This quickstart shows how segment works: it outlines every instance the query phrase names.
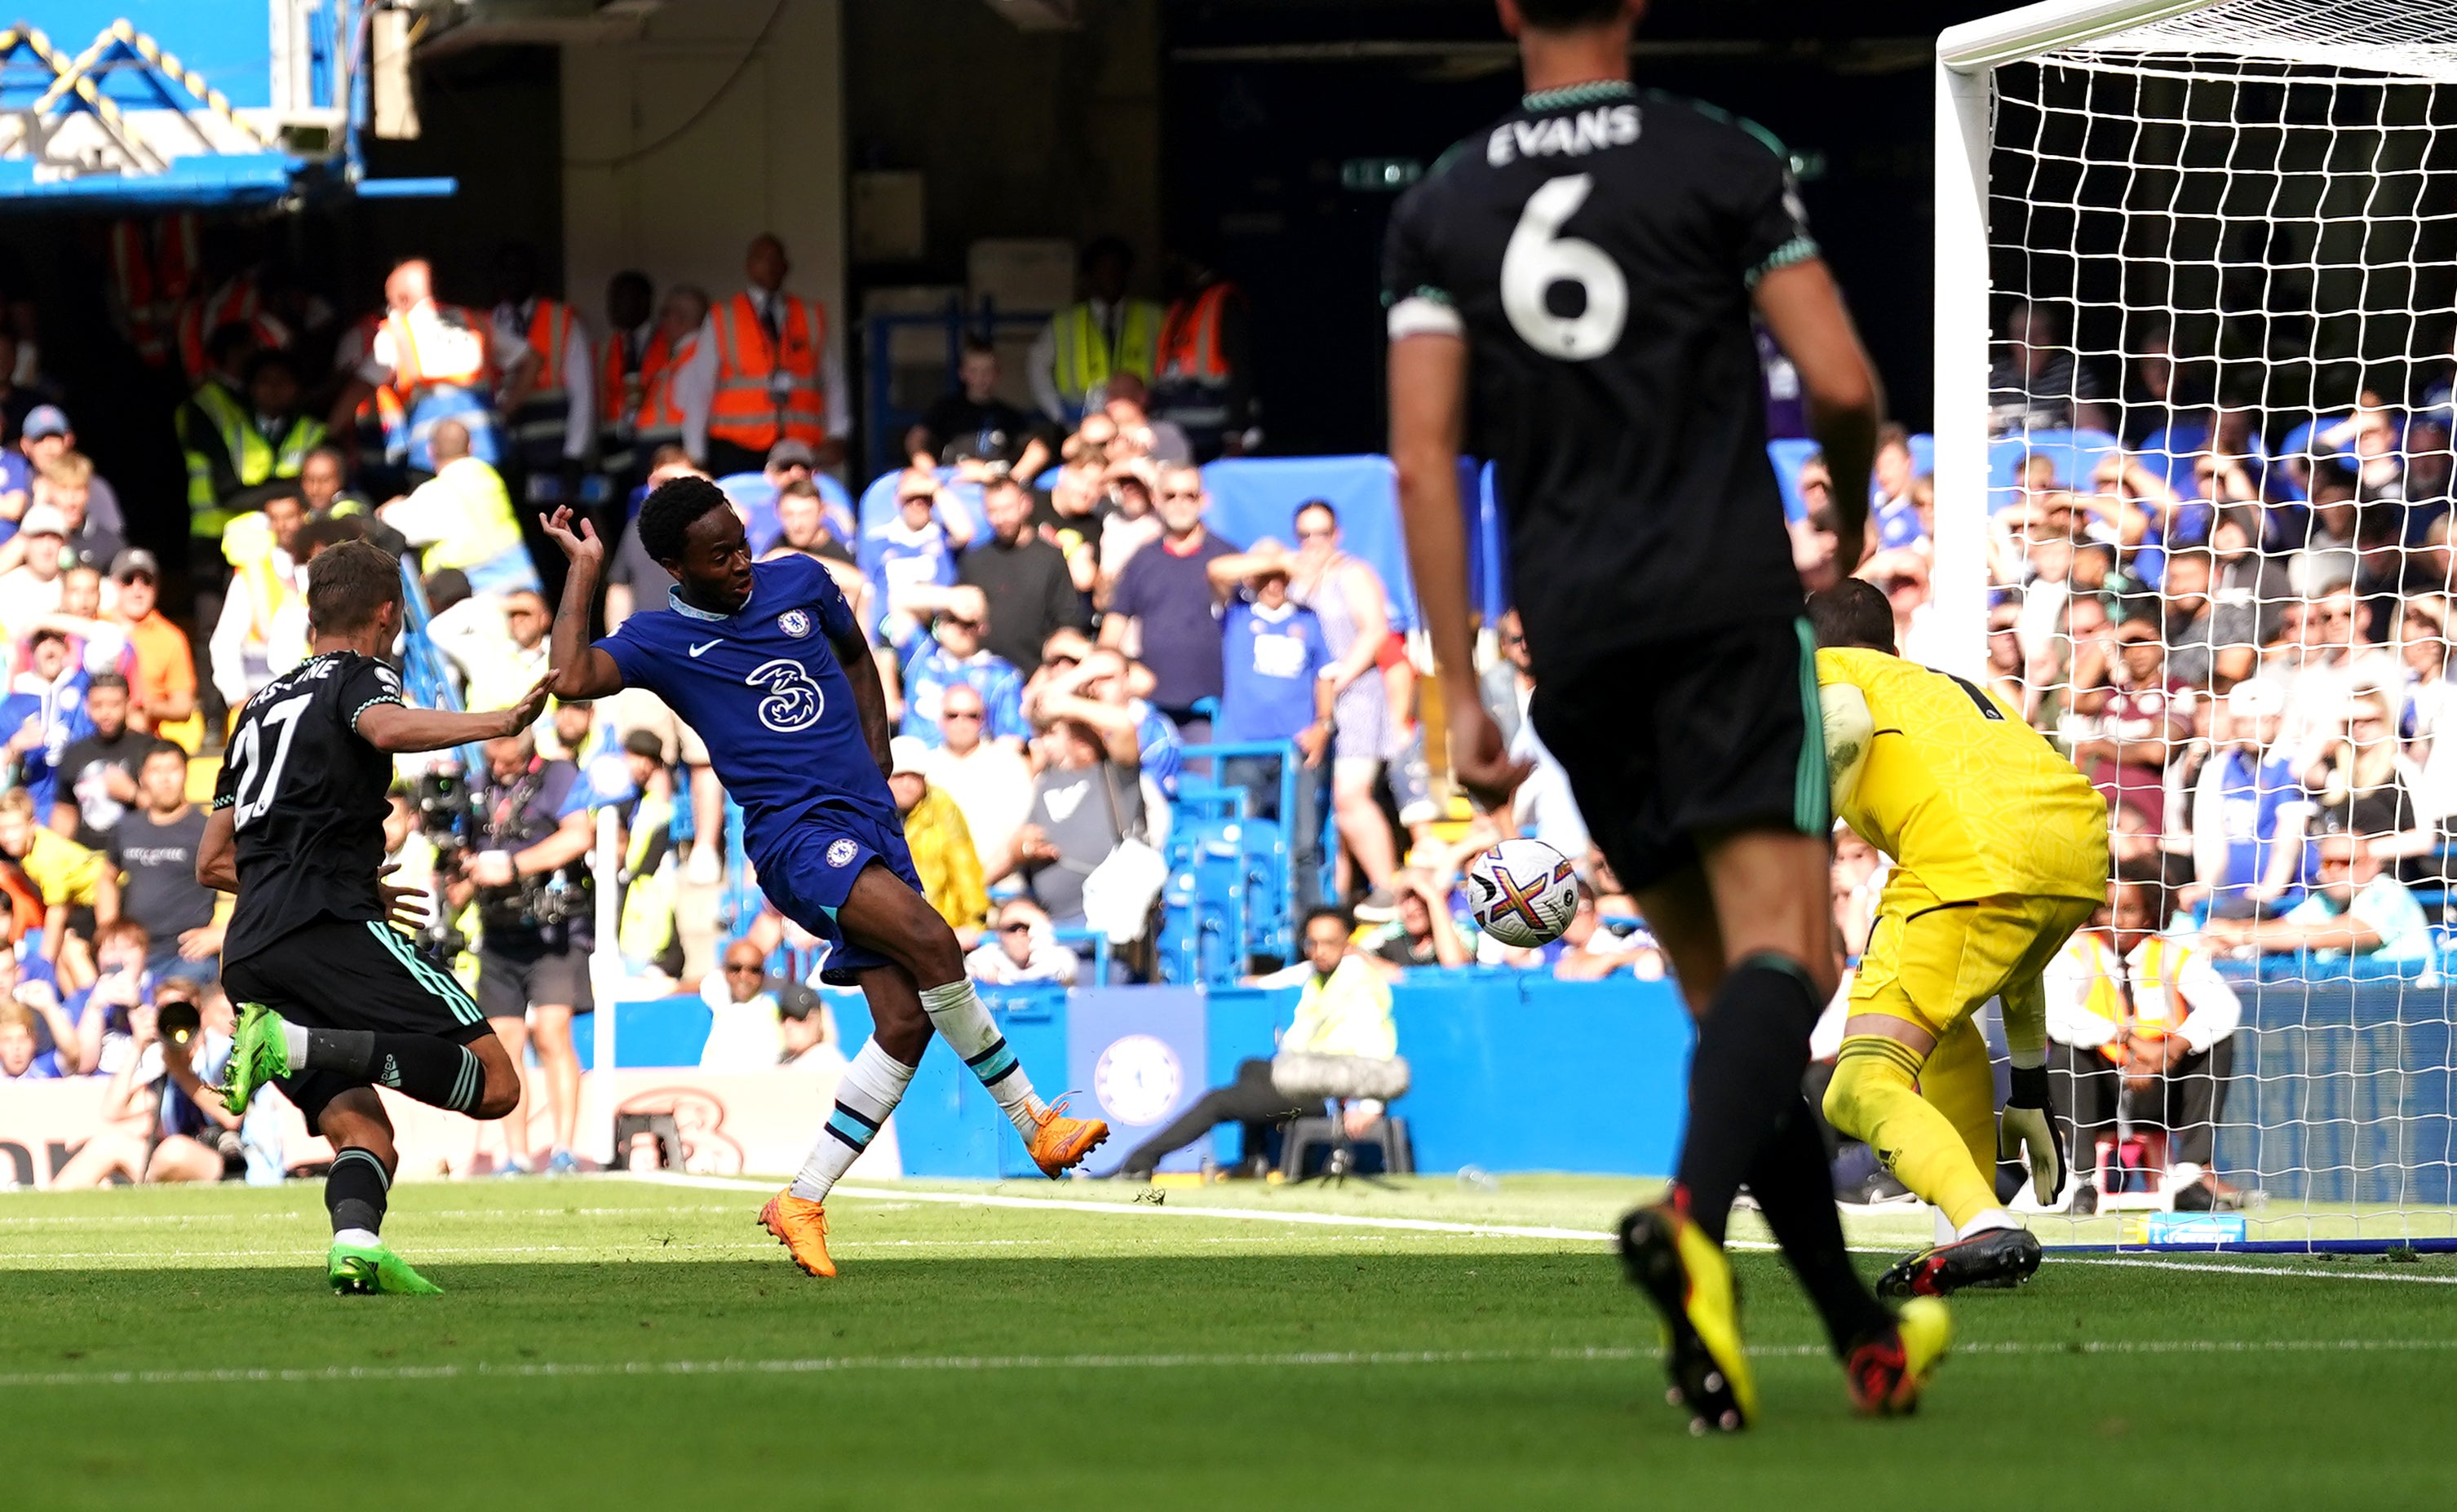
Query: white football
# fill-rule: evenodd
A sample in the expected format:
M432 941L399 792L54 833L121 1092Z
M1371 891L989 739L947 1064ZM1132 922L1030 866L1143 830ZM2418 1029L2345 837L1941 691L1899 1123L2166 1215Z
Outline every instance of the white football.
M1552 846L1530 838L1504 840L1476 856L1465 870L1473 918L1478 929L1507 946L1522 949L1539 947L1559 938L1575 913L1579 883L1574 863Z

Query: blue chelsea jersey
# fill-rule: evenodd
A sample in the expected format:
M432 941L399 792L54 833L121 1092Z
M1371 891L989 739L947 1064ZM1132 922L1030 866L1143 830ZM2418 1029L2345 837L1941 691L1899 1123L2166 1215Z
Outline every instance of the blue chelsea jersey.
M597 645L612 657L626 684L654 692L702 737L717 776L745 812L746 848L754 862L768 854L797 822L821 809L855 810L898 832L901 820L880 768L864 738L851 685L832 650L831 639L857 634L852 608L829 573L815 559L794 556L754 564L752 596L734 616L711 616L671 594L668 609L635 614Z

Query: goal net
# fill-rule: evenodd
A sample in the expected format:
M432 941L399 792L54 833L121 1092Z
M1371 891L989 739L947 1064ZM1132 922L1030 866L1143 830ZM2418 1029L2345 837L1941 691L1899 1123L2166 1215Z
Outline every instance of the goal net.
M2097 1208L2034 1218L2052 1241L2118 1244L2188 1232L2260 1244L2443 1248L2457 1238L2457 1100L2447 909L2457 877L2457 704L2451 688L2450 359L2457 313L2457 11L2401 0L2228 0L2199 5L2104 1L2034 6L1947 32L1939 49L1938 381L1933 600L1912 618L1941 664L1987 678L2070 751L2110 800L2119 889L2110 929L2077 940L2052 979L2052 1073Z

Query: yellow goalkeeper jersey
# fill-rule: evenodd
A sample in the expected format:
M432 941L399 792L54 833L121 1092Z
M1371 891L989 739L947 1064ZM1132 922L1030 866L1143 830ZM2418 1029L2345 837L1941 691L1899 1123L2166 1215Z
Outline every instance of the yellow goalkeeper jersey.
M2102 898L2107 875L2108 818L2104 802L2079 771L2013 711L1980 686L1887 653L1858 648L1825 648L1815 653L1820 684L1848 684L1865 697L1876 730L1861 776L1841 815L1865 840L1886 852L1942 903L2009 894Z

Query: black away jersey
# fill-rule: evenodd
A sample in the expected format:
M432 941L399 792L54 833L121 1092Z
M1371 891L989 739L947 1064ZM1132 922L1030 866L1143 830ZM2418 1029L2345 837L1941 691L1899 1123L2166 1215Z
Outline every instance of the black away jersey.
M245 705L227 747L213 807L234 810L238 892L225 940L224 962L242 959L320 916L358 922L384 918L377 876L384 858L382 830L393 770L391 758L356 733L358 715L374 705L403 703L400 679L388 666L353 650L315 655L259 690Z
M1392 338L1434 331L1463 336L1471 350L1470 453L1496 462L1519 609L1539 671L1568 669L1601 650L1754 619L1797 614L1802 597L1768 457L1750 294L1765 272L1817 255L1785 157L1768 139L1709 109L1601 83L1528 96L1520 109L1455 151L1396 205L1386 244L1384 278Z

